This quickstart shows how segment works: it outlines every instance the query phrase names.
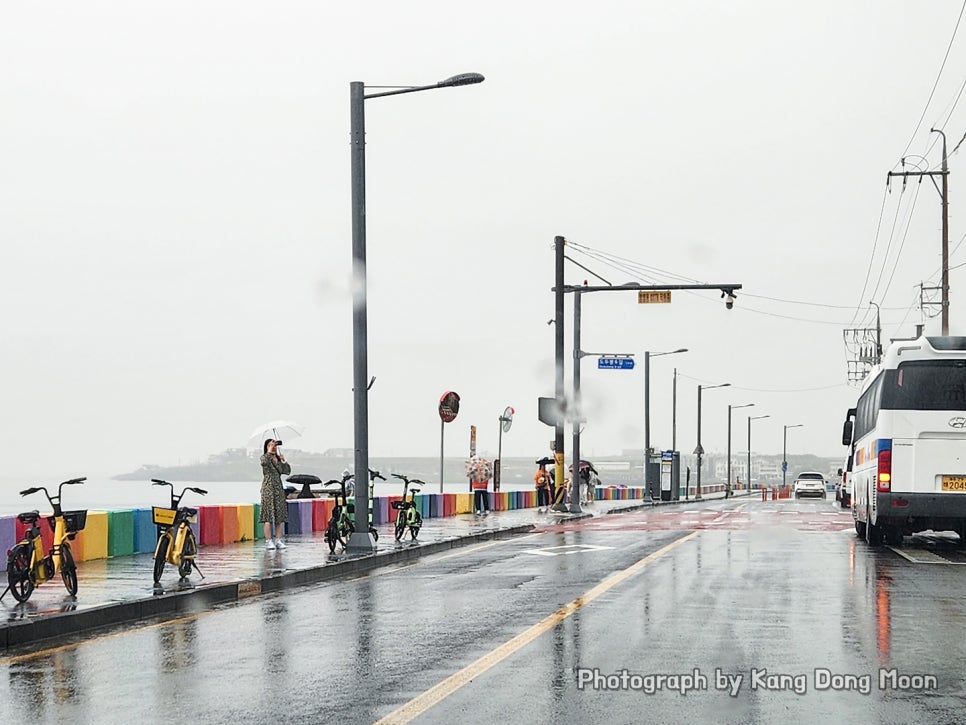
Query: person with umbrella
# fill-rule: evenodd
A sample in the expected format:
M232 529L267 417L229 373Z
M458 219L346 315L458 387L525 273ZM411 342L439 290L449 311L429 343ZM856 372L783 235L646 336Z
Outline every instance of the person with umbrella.
M266 549L285 549L286 545L282 539L284 526L287 519L287 510L286 497L281 477L291 473L291 466L277 449L280 441L270 438L264 441L262 454L260 461L263 473L263 479L261 487L261 499L260 520L265 528ZM274 539L272 528L274 523Z
M550 501L550 485L551 477L546 468L547 465L554 463L554 460L544 457L534 462L539 466L534 475L535 486L537 493L538 513L544 513L549 509Z
M485 516L489 513L488 496L488 484L492 474L492 462L478 455L473 455L466 462L464 469L466 474L470 480L470 484L474 494L474 514Z

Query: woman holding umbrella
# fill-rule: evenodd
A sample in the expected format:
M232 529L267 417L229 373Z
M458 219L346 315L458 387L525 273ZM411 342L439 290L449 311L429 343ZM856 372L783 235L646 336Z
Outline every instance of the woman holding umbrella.
M551 459L545 457L536 461L539 467L534 475L535 486L537 493L538 513L543 513L549 509L550 503L550 484L551 478L546 468L547 465L555 462Z
M263 443L263 454L260 458L263 475L261 490L261 502L260 521L264 524L266 544L266 549L285 549L286 545L282 539L284 525L287 520L287 511L286 496L280 476L291 474L291 466L277 449L279 441L269 438ZM274 523L274 539L272 529Z

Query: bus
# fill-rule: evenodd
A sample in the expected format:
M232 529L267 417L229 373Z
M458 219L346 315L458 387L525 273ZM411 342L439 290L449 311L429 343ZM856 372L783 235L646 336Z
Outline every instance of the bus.
M855 408L849 408L843 430L843 445L849 446L852 486L851 506L856 533L871 545L901 545L903 536L924 530L955 531L966 544L966 337L921 337L914 341L895 341L865 379Z

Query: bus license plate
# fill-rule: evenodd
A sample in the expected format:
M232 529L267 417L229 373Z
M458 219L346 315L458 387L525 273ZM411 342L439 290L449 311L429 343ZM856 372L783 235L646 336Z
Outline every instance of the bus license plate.
M961 491L966 492L966 476L942 476L942 491Z

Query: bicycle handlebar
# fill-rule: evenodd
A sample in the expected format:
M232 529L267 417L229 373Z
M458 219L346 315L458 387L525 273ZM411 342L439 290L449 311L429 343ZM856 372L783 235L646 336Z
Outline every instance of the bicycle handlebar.
M384 476L378 471L374 471L373 469L369 469L370 479L374 480L377 479L386 480Z
M70 485L82 483L87 480L87 477L79 477L62 482L60 485Z
M157 479L151 479L152 484L155 485L173 485L168 482L163 480Z
M25 496L30 495L39 491L43 489L36 487L31 487L20 492L20 496Z
M207 495L208 491L207 490L196 487L189 487L184 490L190 490L201 495Z

